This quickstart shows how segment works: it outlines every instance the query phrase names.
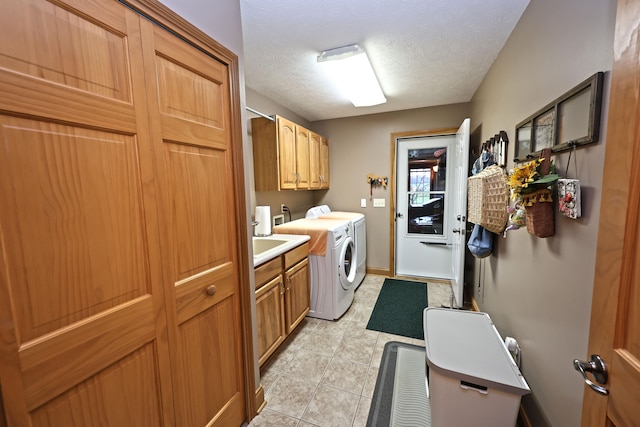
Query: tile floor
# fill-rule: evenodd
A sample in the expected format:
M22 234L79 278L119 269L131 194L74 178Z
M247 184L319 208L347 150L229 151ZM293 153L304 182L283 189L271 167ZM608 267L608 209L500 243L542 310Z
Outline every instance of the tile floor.
M347 427L366 426L367 419L384 345L389 341L400 341L424 346L424 341L410 338L367 330L366 326L385 277L374 275L367 275L355 294L354 302L347 312L337 321L328 321L307 317L272 358L261 370L261 382L265 391L266 407L248 426L253 427L270 426L313 427ZM448 284L428 283L428 306L449 306L452 287Z

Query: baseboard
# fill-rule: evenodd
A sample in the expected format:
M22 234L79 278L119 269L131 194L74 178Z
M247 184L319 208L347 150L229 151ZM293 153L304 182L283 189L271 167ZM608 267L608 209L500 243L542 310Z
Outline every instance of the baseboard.
M469 308L472 311L480 312L479 306L476 301L474 296L469 293L467 288L465 286L464 293L467 298L466 301L470 301Z
M521 403L519 410L519 412L517 422L517 427L532 427L532 425L528 417L524 408Z
M388 269L384 269L371 267L366 267L366 274L380 275L383 276L389 276L391 275L389 270Z
M264 390L261 383L255 392L255 406L257 409L257 414L258 414L263 410L266 405L265 396Z

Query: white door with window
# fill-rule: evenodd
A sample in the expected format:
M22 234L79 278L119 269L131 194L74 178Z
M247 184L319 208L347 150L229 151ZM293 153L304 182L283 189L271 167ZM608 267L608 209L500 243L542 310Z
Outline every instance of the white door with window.
M466 185L468 165L468 139L469 123L467 118L458 134L446 134L396 139L395 238L395 275L402 276L447 279L452 281L457 306L462 306L464 251L465 239L464 235L466 211ZM460 132L466 130L466 136L461 136Z
M464 263L466 247L466 238L465 234L466 228L467 204L467 185L469 153L470 119L466 118L456 134L455 154L456 158L455 166L456 188L454 199L454 205L452 227L452 280L451 284L456 303L460 308L463 304L464 278Z

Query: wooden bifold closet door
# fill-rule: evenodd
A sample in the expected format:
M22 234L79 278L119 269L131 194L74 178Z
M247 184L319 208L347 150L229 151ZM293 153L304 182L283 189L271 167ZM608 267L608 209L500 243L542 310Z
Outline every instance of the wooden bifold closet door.
M0 2L0 205L0 410L9 426L215 426L240 425L245 417L239 270L231 146L229 68L113 0L22 0Z

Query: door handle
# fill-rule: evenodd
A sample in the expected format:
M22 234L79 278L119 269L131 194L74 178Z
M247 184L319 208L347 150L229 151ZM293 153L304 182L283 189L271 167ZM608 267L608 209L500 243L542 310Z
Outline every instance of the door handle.
M396 217L399 218L403 218L403 214L401 212L397 212L399 213L396 213Z
M454 232L452 233L463 233L463 229L454 228L452 231Z
M600 384L606 384L608 379L608 372L606 368L606 365L601 357L596 354L592 354L589 362L581 361L576 358L573 362L574 368L581 373L585 382L591 389L600 394L605 396L609 394L609 390L606 388L591 381L587 375L587 372L591 372L596 382Z
M424 245L436 245L445 246L449 246L451 245L445 242L435 242L423 241L418 242Z

